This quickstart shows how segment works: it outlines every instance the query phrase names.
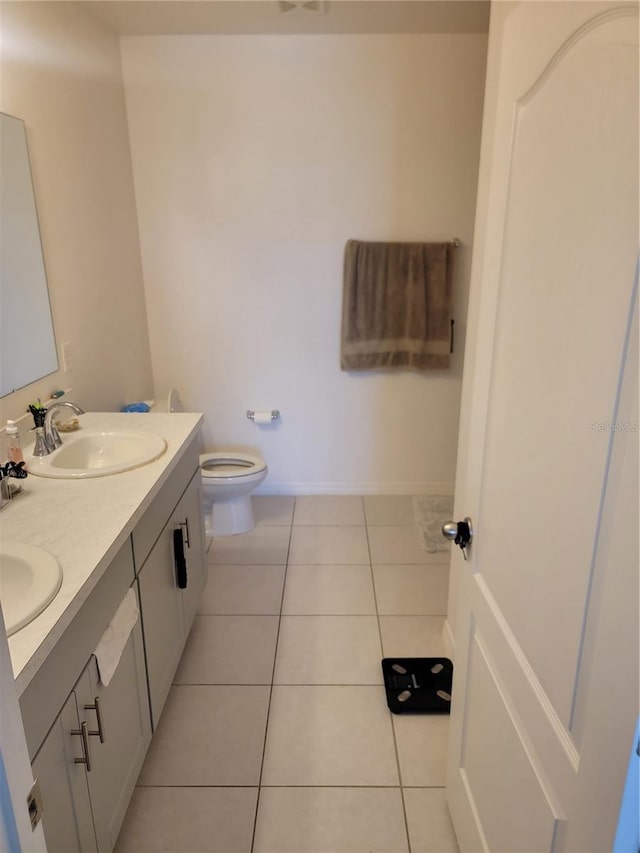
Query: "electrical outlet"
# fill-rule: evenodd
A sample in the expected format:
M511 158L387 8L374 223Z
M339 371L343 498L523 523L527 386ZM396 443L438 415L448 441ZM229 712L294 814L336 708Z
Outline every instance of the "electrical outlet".
M27 804L32 830L34 830L42 818L43 808L42 797L38 781L36 778L27 797Z
M64 373L70 372L72 360L71 355L71 344L68 342L63 342L60 347L61 355L62 369Z

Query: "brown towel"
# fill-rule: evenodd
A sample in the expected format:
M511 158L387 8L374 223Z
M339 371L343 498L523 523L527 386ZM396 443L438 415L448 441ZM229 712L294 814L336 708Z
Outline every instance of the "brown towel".
M387 368L441 369L450 367L450 307L453 246L449 243L392 243L349 240L345 246L341 357L341 370L357 370Z

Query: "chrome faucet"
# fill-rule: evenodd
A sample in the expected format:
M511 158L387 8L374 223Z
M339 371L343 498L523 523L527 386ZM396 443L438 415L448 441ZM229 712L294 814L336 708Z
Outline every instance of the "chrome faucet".
M52 404L48 407L44 422L44 439L46 446L47 454L52 452L63 444L52 417L56 411L64 407L71 409L77 415L84 414L84 410L75 404L69 401L60 401Z

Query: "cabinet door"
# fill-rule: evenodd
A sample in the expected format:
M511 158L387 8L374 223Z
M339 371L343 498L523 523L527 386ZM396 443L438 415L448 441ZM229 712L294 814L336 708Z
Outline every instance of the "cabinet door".
M33 772L40 785L43 804L43 815L42 822L48 853L93 853L97 850L84 762L76 764L76 759L84 759L81 737L70 734L80 730L75 693L72 692L42 745L32 764Z
M184 554L187 566L187 586L182 591L185 632L188 635L194 620L199 604L206 577L206 551L204 529L201 477L198 472L191 482L177 506L173 516L174 525L181 527L184 546Z
M92 657L76 689L80 718L87 722L91 741L92 769L87 774L98 849L110 853L114 846L151 738L151 730L141 627L139 620L132 631L110 683L107 687L100 681L96 660Z
M173 526L170 522L165 527L150 552L138 579L139 585L152 721L155 730L185 644L185 634L181 595L176 583L173 548Z
M200 471L192 479L151 551L139 575L143 627L153 726L157 725L196 612L205 580L206 562ZM186 586L180 587L184 580L180 566L186 570Z

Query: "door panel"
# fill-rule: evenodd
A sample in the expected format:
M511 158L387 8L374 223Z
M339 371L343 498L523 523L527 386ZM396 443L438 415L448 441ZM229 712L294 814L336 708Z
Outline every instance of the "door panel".
M640 651L638 645L639 603L638 482L639 460L638 431L638 300L636 276L636 299L620 402L615 421L620 428L613 437L608 492L603 508L589 614L586 626L571 735L579 748L580 766L567 808L568 819L561 831L561 849L565 851L609 850L618 811L603 810L602 803L621 803L625 780L622 768L627 760L632 723L630 718L638 710ZM620 768L612 775L611 767ZM590 819L583 819L586 809Z
M463 738L462 766L470 789L475 792L476 805L483 816L483 830L488 848L495 853L528 853L550 849L556 827L557 815L551 802L553 796L546 786L539 756L534 752L504 684L499 684L495 663L491 661L485 642L478 634L474 634L471 647L466 690L468 713Z
M480 179L456 495L456 517L472 516L476 535L468 564L453 556L456 660L447 794L462 850L569 850L573 826L584 825L583 838L601 839L593 851L610 849L618 803L615 798L618 771L624 781L624 758L601 744L603 696L597 690L599 679L622 701L610 700L607 730L629 741L638 708L627 683L637 684L637 640L622 646L606 672L593 670L604 635L617 629L615 613L601 609L624 576L610 565L615 549L605 554L602 521L615 503L623 529L637 530L638 493L611 462L613 445L634 439L616 431L615 419L630 419L632 408L617 408L622 369L638 370L627 350L637 248L638 135L637 8L606 3L493 3ZM586 755L601 755L587 771ZM631 622L637 633L637 596Z
M478 543L477 558L486 580L562 720L569 725L582 623L591 571L595 532L607 461L607 446L592 424L611 421L635 264L636 182L630 179L636 170L634 101L636 63L633 51L615 51L609 41L625 23L615 19L585 33L517 104L514 128L509 200L507 205L485 464L478 522L485 533ZM601 339L618 343L605 348L597 344ZM548 630L539 632L539 620L544 620ZM625 282L625 286L611 287L611 281ZM591 535L573 535L572 531L586 531Z

